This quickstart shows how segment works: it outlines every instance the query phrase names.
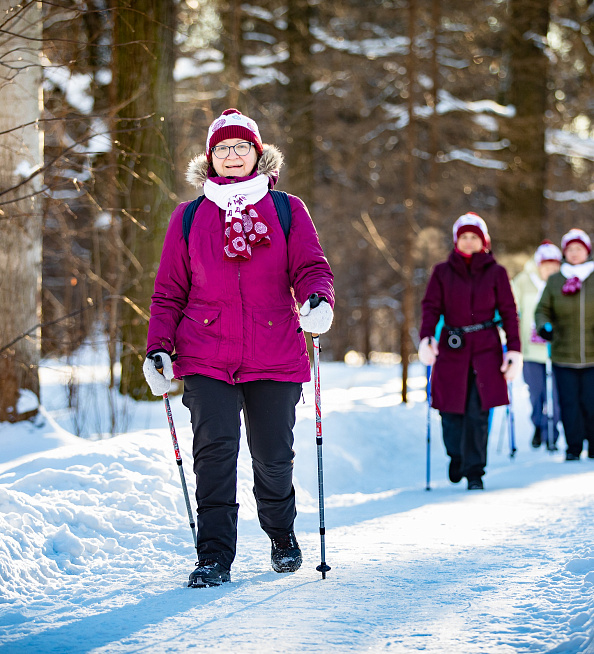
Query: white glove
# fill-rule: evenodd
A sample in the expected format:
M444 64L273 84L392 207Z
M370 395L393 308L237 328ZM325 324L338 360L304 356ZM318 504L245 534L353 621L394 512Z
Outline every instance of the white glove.
M146 380L151 390L154 395L163 395L169 391L171 386L171 381L174 376L171 358L167 352L163 351L159 351L147 356L143 364L143 372ZM155 362L152 357L158 354L161 358L163 368L162 373L157 370Z
M437 342L433 337L425 337L420 342L418 350L418 356L421 363L427 366L433 366L439 353L439 350Z
M331 326L333 318L333 310L329 303L325 300L321 300L319 305L311 309L309 298L302 306L300 310L300 324L302 329L307 332L314 334L322 334L327 332Z
M516 351L509 351L504 354L504 360L500 370L504 375L506 381L511 382L521 372L523 365L523 358L521 353Z

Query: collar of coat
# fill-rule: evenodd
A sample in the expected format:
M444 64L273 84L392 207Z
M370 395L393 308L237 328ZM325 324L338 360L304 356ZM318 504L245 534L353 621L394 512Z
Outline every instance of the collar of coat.
M471 260L469 267L461 254L454 249L450 254L448 261L453 268L461 275L471 274L496 263L493 255L489 252L481 252L473 254Z
M258 174L263 174L269 177L276 183L284 158L279 149L275 145L264 144L263 148L263 152L259 159L257 169ZM186 180L191 184L198 189L202 188L208 176L209 164L205 152L191 159L186 172Z

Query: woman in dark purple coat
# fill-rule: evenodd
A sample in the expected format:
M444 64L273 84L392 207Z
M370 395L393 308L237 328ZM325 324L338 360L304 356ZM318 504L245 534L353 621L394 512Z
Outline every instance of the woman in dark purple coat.
M260 525L271 541L271 565L276 572L293 572L302 564L302 554L293 529L296 514L293 475L295 407L302 393L302 383L310 380L309 358L303 332L324 333L331 327L334 301L333 276L304 203L297 196L287 196L292 221L286 237L271 194L284 159L277 147L263 143L256 122L234 109L228 109L209 126L205 152L191 161L187 178L204 193L186 240L183 231L183 218L188 202L174 209L165 240L152 298L144 374L154 395L168 393L173 376L184 381L183 404L189 409L193 432L194 470L196 477L198 563L187 584L193 587L216 586L229 581L236 550L238 513L237 492L237 461L242 413L252 460L254 491ZM309 298L315 293L321 301L312 307Z
M431 404L441 412L445 449L450 457L449 478L455 484L466 476L469 490L482 489L487 455L489 408L509 403L507 385L520 371L522 366L517 311L506 270L497 263L490 251L490 239L485 221L474 213L467 213L457 220L453 228L454 249L447 260L435 266L422 303L423 309L419 358L423 364L433 366L431 389ZM507 338L507 352L504 358L498 329L495 320L497 311ZM445 323L438 344L433 336L441 315Z

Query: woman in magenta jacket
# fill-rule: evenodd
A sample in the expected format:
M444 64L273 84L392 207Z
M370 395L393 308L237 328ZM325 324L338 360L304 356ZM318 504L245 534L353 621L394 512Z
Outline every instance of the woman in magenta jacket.
M188 584L195 587L218 585L231 579L229 571L235 556L238 506L236 499L237 466L240 432L240 414L243 410L254 475L254 490L260 524L271 540L271 562L277 572L295 571L301 565L301 552L294 533L295 494L292 482L295 406L301 394L302 383L310 380L310 365L303 330L322 334L331 327L334 301L333 277L308 211L300 199L290 195L291 223L287 237L283 231L270 192L277 180L283 157L276 147L263 144L256 122L234 109L227 110L209 126L205 153L191 161L186 178L206 195L197 208L187 242L181 229L186 202L174 209L166 236L152 300L144 373L154 395L166 393L174 376L184 380L183 402L190 411L194 436L193 450L198 510L198 563ZM157 371L153 361L157 353L163 362L163 375ZM317 307L310 307L309 298L315 292L322 300Z
M487 456L488 422L489 408L508 404L507 382L513 379L522 366L517 311L506 270L497 263L490 251L490 239L485 221L474 213L467 213L456 221L453 228L454 248L447 261L436 265L429 281L423 301L422 324L420 335L419 358L426 365L432 365L431 404L441 412L444 443L450 457L449 478L455 484L466 476L469 490L482 489ZM507 352L504 358L498 329L495 323L497 311L507 338ZM445 322L438 345L433 336L441 315Z

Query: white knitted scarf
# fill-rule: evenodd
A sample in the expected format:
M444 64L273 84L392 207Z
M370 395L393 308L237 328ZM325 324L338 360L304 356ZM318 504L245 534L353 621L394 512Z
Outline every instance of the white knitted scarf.
M208 178L204 184L204 190L205 196L216 204L220 208L226 211L226 222L231 222L231 217L233 210L237 209L240 214L247 204L255 204L265 196L269 189L269 179L267 175L260 174L253 178L248 180L229 184L218 184Z
M263 217L257 211L254 205L267 195L269 188L269 179L267 175L259 174L254 178L230 184L218 184L208 178L204 184L204 190L205 196L219 207L225 211L225 234L224 255L228 260L237 258L247 260L251 259L252 247L260 245L270 245L270 228Z
M546 285L546 281L541 278L537 273L531 272L529 274L530 278L537 291L537 297L540 299Z
M581 264L572 265L568 263L563 263L560 271L563 276L568 279L576 277L582 282L594 271L594 261L588 261Z

